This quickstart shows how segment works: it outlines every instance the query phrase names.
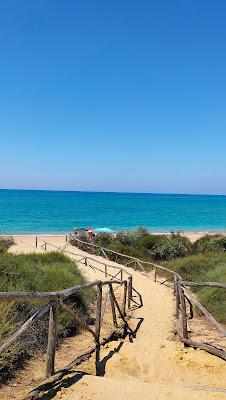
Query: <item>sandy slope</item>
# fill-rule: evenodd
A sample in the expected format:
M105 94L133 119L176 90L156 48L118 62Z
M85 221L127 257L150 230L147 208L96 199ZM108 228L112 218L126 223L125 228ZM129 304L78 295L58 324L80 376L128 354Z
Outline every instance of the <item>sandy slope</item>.
M223 361L200 350L186 349L178 342L173 340L174 300L171 288L153 282L152 277L146 277L136 271L128 269L133 274L135 287L142 295L144 306L133 312L133 323L141 323L136 339L131 343L127 340L123 342L120 351L113 352L120 342L112 343L101 351L101 358L107 356L111 349L113 356L106 362L105 377L89 376L85 375L74 385L58 393L56 397L65 400L89 399L98 400L106 399L110 400L125 399L151 399L155 400L176 399L226 399L226 389L224 390L226 378L226 363ZM18 252L25 252L34 251L34 238L28 237L16 238L17 244L11 251ZM102 274L84 266L83 264L78 264L89 280L103 278ZM65 237L53 236L45 240L58 246L65 246ZM80 250L73 248L68 243L67 248L79 254L83 254ZM40 237L39 244L43 241Z

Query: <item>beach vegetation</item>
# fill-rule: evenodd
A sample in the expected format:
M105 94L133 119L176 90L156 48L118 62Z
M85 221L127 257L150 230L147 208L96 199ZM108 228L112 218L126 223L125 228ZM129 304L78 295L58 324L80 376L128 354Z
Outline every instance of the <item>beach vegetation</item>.
M195 241L194 245L193 243L193 252L197 254L200 253L204 254L205 253L218 251L222 250L224 251L226 247L226 238L221 235L206 235Z
M164 266L179 273L183 278L183 279L192 281L217 282L226 283L226 253L221 251L216 252L212 252L184 257L165 263ZM196 294L199 301L219 322L226 323L226 290L213 287L196 287L192 289Z
M157 263L179 273L183 279L193 281L216 281L226 283L226 238L222 235L206 235L199 239L193 243L187 238L178 233L173 232L167 235L153 234L145 230L141 230L132 232L120 232L116 235L106 234L98 234L93 240L94 243L107 248L115 252L131 256L144 261L148 261ZM214 316L220 322L226 323L226 291L222 289L197 287L193 289L196 294L198 299ZM129 260L124 257L117 255L117 261L122 264L127 264ZM164 275L167 279L172 279L172 274L159 270L158 273ZM115 253L108 252L108 257L115 262ZM146 270L150 270L149 266L145 265ZM131 263L132 268L135 264Z
M151 261L164 260L170 260L179 257L183 257L192 253L192 245L188 238L183 237L178 234L163 235L151 234L145 229L140 228L133 232L126 232L122 231L113 236L110 234L97 234L93 240L94 243L98 245L120 253L129 255L136 254L136 257Z
M66 288L85 283L85 279L73 261L61 253L55 252L50 253L40 254L15 255L6 253L0 255L0 291L28 292L39 291L49 291L62 290ZM0 373L2 381L9 377L11 377L22 361L28 358L38 351L46 351L48 332L48 315L45 315L34 323L21 338L19 342L11 346L10 349L0 355ZM45 300L0 302L0 345L19 328L43 304ZM95 297L95 289L88 290L79 292L67 298L66 303L72 308L77 311L80 315L87 323L91 322L89 307ZM59 311L58 338L58 344L62 338L78 332L78 326L63 311Z
M7 252L7 251L14 243L14 239L11 237L1 237L0 240L0 255Z
M222 252L226 250L226 238L222 235L206 235L199 239L193 243L186 237L181 235L180 232L172 232L166 235L160 234L152 234L144 228L140 228L132 232L121 231L114 235L106 233L97 234L91 241L97 245L103 247L122 253L129 255L135 253L136 257L152 261L169 261L195 254L205 254L211 252Z
M111 235L107 233L99 233L99 234L95 236L94 241L95 244L102 247L110 247L108 246L112 244L113 239L112 235Z

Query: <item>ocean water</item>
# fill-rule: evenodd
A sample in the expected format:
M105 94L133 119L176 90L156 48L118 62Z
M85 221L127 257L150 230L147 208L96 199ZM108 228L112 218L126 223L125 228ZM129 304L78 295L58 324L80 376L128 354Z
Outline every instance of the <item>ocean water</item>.
M165 232L173 230L198 231L217 231L226 230L226 196L159 194L125 193L80 192L12 190L0 190L0 234L49 233L61 233L70 232L74 226L81 227L86 227L90 226L96 228L106 227L116 230L125 229L132 230L139 226L150 228L154 232Z

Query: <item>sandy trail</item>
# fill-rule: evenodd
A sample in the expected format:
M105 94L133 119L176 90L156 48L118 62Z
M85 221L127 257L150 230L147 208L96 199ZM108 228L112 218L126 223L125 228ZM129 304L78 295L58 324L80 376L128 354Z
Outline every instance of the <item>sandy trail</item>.
M55 397L65 400L89 399L96 400L106 399L110 400L125 399L150 399L154 400L177 399L226 399L225 381L226 377L226 362L200 350L187 349L179 342L174 339L173 329L174 325L174 298L171 288L153 282L151 278L143 275L137 271L127 268L129 272L133 274L134 287L142 294L143 307L136 309L133 313L133 323L141 323L136 337L131 344L128 340L122 341L120 351L114 353L106 364L104 377L85 375L69 388L61 390ZM17 252L45 251L39 248L43 240L82 255L87 254L65 242L65 237L60 236L40 237L37 251L35 247L35 237L16 237L16 244L10 251ZM78 263L82 271L90 281L96 279L103 279L103 274ZM101 358L106 356L119 345L119 341L107 345L101 351ZM93 258L103 260L101 257L93 256ZM76 260L80 257L70 255Z

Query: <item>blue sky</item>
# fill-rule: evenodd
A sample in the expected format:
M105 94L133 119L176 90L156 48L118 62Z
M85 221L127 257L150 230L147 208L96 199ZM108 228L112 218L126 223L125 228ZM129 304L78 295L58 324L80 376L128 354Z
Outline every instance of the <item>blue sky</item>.
M193 0L159 1L142 0L138 1L62 0L8 0L0 3L0 137L0 188L60 189L79 190L226 194L226 72L226 1Z

